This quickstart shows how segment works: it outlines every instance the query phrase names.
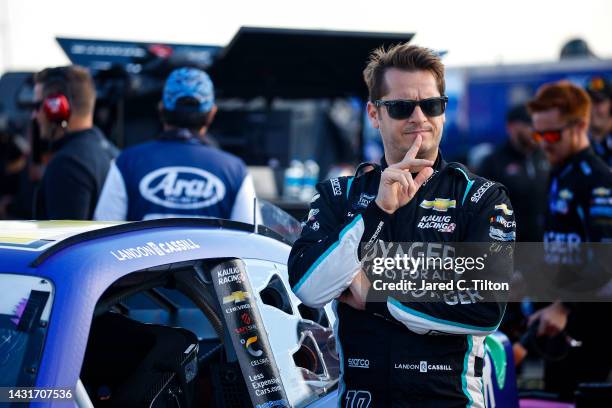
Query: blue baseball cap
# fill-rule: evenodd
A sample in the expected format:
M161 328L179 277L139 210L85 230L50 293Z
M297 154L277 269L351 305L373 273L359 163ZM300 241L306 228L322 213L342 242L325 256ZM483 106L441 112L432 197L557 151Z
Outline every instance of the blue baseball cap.
M200 112L209 112L212 108L214 104L214 87L209 75L200 69L192 68L180 68L173 71L169 76L166 81L163 92L163 107L171 112L177 110L177 103L179 99L188 97L192 98L200 104L195 109ZM178 109L181 109L180 104Z

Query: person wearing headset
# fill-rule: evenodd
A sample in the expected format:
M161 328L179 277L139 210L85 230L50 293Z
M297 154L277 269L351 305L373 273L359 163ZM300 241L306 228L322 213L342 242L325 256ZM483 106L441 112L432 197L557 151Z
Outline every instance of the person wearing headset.
M216 217L253 224L255 191L253 182L243 161L237 157L211 146L206 133L217 111L214 101L214 88L209 76L202 70L185 67L174 70L166 80L160 105L160 112L164 130L157 139L125 149L112 165L104 185L94 216L95 220L128 220L132 221L176 217Z
M112 159L118 155L118 149L109 142L99 129L94 126L93 121L96 93L93 80L88 70L80 66L72 65L63 67L47 68L34 75L34 103L33 116L38 127L41 139L45 140L50 144L51 156L35 197L34 210L34 217L41 220L58 219L83 220L92 219L96 204Z

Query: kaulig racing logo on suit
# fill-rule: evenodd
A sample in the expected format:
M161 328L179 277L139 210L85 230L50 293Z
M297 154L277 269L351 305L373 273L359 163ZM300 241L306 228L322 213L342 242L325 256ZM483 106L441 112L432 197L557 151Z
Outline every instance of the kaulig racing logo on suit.
M172 209L199 209L211 206L219 202L225 197L226 187L218 177L207 171L193 167L172 166L158 169L146 175L141 181L139 185L140 194L147 200L155 204Z

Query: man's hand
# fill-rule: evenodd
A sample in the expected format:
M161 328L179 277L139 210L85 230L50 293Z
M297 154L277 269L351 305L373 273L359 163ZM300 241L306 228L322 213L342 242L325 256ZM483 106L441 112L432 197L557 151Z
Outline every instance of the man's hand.
M422 142L422 136L418 135L402 161L386 168L382 173L377 196L375 203L385 212L392 214L398 209L408 203L414 196L423 183L433 174L433 161L422 159L415 159ZM411 173L418 172L417 176L413 178Z
M538 338L540 336L554 337L564 330L567 324L569 310L558 301L544 308L539 310L530 316L528 323L528 326L530 326L539 319L539 325L537 333Z
M338 299L340 301L347 304L357 310L365 310L366 300L371 284L362 269L355 277L348 289L343 292Z

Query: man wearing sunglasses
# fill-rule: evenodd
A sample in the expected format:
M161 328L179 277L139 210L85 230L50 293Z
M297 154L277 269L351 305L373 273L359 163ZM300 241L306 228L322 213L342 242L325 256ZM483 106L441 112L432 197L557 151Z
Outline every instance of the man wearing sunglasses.
M545 85L539 89L535 97L528 105L533 120L534 138L539 142L552 166L549 186L544 238L544 242L558 244L544 246L558 252L560 247L568 249L557 263L563 266L582 242L612 242L612 172L590 147L588 135L591 103L585 90L565 81ZM605 381L612 366L612 353L609 346L609 338L602 336L601 332L612 314L610 303L570 303L557 301L530 316L529 324L538 324L538 335L552 337L564 331L575 339L582 341L582 347L572 348L564 361L547 363L545 371L545 386L548 391L559 393L566 399L571 399L578 383ZM585 275L589 267L596 265L592 275L584 279L602 279L603 269L597 262L607 262L598 255L587 264L580 263L575 266L576 272Z
M380 131L384 148L383 162L370 172L353 177L335 178L319 184L300 238L294 244L288 263L292 290L307 306L320 307L333 300L337 311L337 332L341 359L340 406L345 407L447 407L464 406L483 407L482 374L485 336L497 328L503 316L504 305L499 303L457 302L420 302L418 298L397 299L384 297L380 302L361 266L361 255L380 241L420 243L423 253L437 252L446 243L461 242L514 241L515 225L512 208L504 187L470 173L462 164L444 162L439 149L445 118L447 99L445 95L444 67L438 55L422 47L401 44L387 49L374 50L363 74L369 90L368 114L371 125Z
M592 103L590 132L591 142L595 153L610 167L612 167L612 84L605 78L598 76L594 76L588 82L586 88Z

